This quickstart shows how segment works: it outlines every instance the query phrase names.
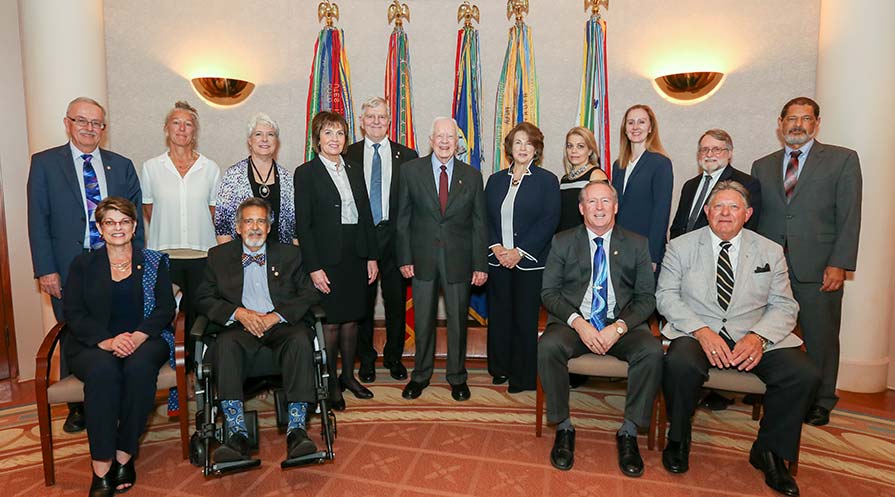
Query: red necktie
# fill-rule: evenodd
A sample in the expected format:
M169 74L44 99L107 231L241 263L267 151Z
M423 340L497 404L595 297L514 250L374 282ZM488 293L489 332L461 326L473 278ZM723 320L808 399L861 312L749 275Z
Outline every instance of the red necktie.
M441 165L441 170L439 182L439 199L442 216L445 214L448 198L449 183L445 165Z
M790 152L790 159L785 173L784 184L785 195L788 203L790 201L798 180L797 174L799 163L799 157L802 152L798 150Z

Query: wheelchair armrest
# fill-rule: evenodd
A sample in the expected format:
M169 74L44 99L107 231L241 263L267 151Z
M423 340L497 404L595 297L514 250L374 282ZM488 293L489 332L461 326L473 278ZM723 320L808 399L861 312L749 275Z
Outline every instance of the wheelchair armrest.
M324 310L321 305L317 304L311 306L310 311L316 320L321 320L325 319L326 315Z
M190 331L190 335L193 339L198 341L202 340L202 339L209 324L209 319L204 315L200 314L196 316Z

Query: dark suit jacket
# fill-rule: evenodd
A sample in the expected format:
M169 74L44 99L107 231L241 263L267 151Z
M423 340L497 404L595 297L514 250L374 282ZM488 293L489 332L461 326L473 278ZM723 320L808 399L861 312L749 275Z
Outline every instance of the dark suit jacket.
M550 250L550 243L559 221L560 211L560 193L558 180L554 174L540 167L532 165L529 170L531 174L523 178L516 196L513 208L513 244L533 257L536 261L523 257L517 266L521 269L543 268ZM508 171L500 171L489 176L485 192L488 221L488 246L502 243L502 230L501 207L509 190L512 176ZM489 252L489 264L499 265L496 256Z
M780 150L758 160L752 165L752 175L762 183L762 217L758 226L758 233L788 248L793 276L800 282L822 282L825 266L834 266L854 272L856 265L861 219L862 179L858 154L853 150L814 141L790 202L786 202L783 186L783 171L784 151Z
M397 215L399 207L400 173L402 164L408 161L419 158L417 152L396 142L389 140L391 151L391 161L392 169L390 189L389 208L389 218L393 227L396 223ZM364 139L348 146L347 150L345 154L345 158L355 164L361 166L361 171L364 172Z
M702 189L704 174L700 174L689 180L683 185L677 210L670 229L670 238L673 239L687 232L687 223L694 200ZM752 215L745 225L745 228L755 231L759 223L761 210L761 186L758 180L728 164L721 174L718 182L729 180L737 181L745 187L749 193L751 206L753 210ZM701 208L693 229L695 230L708 225L705 211Z
M67 281L69 266L74 259L83 253L84 236L87 221L81 196L83 178L76 175L75 167L70 145L66 144L34 154L32 158L27 186L28 194L28 228L34 274L36 278L47 274L60 273L63 283ZM104 193L110 196L119 196L130 200L140 213L142 198L139 180L131 160L112 152L100 149L107 189ZM144 230L142 216L138 214L137 232L133 241L135 247L142 248L144 244Z
M329 175L320 159L316 157L295 170L294 178L296 223L296 232L306 271L311 272L321 269L325 266L339 263L343 253L342 243L341 200L337 187ZM356 241L356 253L359 258L374 260L379 259L378 246L372 220L372 215L363 175L363 166L346 160L345 167L358 213L358 231Z
M615 224L612 232L608 255L611 280L616 301L614 312L615 317L624 321L630 329L641 327L648 328L647 321L655 309L655 277L652 269L647 239ZM591 283L592 265L588 235L585 226L581 225L555 235L544 272L541 295L542 301L549 314L548 323L567 323L568 317L575 313L580 313L580 306L588 287Z
M618 161L613 162L612 183L619 195L619 203L616 224L648 238L651 260L660 265L664 254L670 215L673 184L673 171L670 159L655 152L645 151L638 162L628 181L627 188L623 188L625 171L619 168Z
M401 170L400 201L397 231L397 266L414 265L415 277L424 280L433 280L436 275L436 254L439 247L445 247L448 263L446 279L450 284L470 280L474 271L486 272L488 268L487 261L487 241L485 202L481 172L455 158L445 215L441 214L430 154L405 164Z
M209 249L204 279L197 290L195 300L197 310L208 317L211 321L224 326L237 308L243 306L242 299L244 276L241 258L243 252L242 241L238 239ZM277 243L268 239L266 248L268 288L274 309L290 323L299 323L313 304L319 303L319 293L313 286L307 271L303 266L301 251L293 245Z
M70 271L64 289L63 306L68 333L75 340L64 340L66 350L73 347L94 347L100 342L113 336L110 331L112 278L107 249L103 248L78 256L71 265ZM154 291L156 306L148 317L143 318L143 289L142 282L145 264L143 250L134 248L132 259L132 278L135 278L133 309L143 319L136 329L156 338L160 337L162 332L173 320L176 306L166 257L159 267Z

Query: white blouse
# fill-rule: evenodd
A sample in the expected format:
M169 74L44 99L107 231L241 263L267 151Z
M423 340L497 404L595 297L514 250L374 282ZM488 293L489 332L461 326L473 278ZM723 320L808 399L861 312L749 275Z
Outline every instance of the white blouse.
M318 156L332 180L338 191L341 201L341 224L358 224L359 217L353 194L347 173L345 161L340 157L340 163L338 164L327 159L322 154Z
M187 249L205 252L216 244L214 226L209 207L215 205L220 177L220 169L216 163L201 154L185 176L180 175L166 151L159 156L148 160L143 164L141 179L142 199L143 203L153 205L152 215L147 236L147 248L158 250Z

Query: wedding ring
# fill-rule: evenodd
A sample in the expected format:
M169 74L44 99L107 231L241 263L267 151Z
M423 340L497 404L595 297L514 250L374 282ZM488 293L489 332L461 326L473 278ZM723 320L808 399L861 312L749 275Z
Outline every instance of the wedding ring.
M749 360L747 361L752 361L755 359L751 356L750 355L747 359Z
M712 350L711 353L711 355L717 355L717 352L714 350Z

